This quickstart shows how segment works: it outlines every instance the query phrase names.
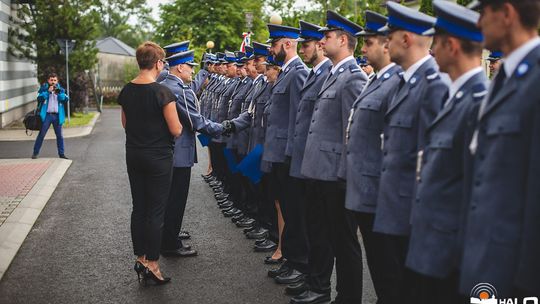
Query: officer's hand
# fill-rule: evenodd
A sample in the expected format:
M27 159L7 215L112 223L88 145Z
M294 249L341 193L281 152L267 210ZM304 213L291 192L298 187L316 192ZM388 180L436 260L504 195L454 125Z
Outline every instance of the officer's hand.
M222 127L223 125L224 130L222 134L225 136L229 136L230 134L235 132L236 128L234 124L234 123L229 120L226 120L222 122Z

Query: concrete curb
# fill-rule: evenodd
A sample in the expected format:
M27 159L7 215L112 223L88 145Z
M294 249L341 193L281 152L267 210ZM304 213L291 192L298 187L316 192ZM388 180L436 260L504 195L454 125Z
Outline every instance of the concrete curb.
M36 138L39 132L34 130L31 136L26 135L25 130L18 129L16 130L0 130L0 141L35 141ZM91 133L101 113L95 112L96 113L92 119L87 126L81 127L66 128L62 128L63 136L65 138L69 138L80 137L88 135ZM51 139L55 139L55 135L51 127L47 133L45 140Z
M35 184L30 191L13 211L6 220L0 227L0 281L25 239L30 232L34 224L66 172L72 163L72 160L58 159L51 159L52 163Z

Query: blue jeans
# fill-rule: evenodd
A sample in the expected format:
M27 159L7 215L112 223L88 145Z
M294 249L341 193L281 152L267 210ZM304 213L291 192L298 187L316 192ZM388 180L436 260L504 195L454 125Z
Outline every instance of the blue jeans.
M42 127L36 139L33 150L33 155L38 155L43 143L43 141L50 126L52 122L52 124L55 132L58 151L58 155L64 155L64 143L62 133L62 127L59 123L59 119L58 114L54 113L47 113L44 121L43 122Z

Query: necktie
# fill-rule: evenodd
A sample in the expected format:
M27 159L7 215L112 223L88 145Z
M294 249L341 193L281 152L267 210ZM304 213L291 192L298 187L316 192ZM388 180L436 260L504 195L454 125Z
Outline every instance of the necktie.
M494 99L499 92L502 87L503 86L506 79L506 74L504 69L504 65L505 64L501 65L499 70L495 78L493 89L490 96L489 95L488 103L494 100Z

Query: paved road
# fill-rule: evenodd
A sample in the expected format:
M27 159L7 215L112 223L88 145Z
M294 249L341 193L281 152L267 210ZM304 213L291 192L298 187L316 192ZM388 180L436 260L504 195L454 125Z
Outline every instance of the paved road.
M283 294L283 289L265 276L267 268L261 263L265 255L251 251L252 242L244 238L240 230L220 215L210 190L199 176L207 163L205 150L200 153L201 163L195 166L192 173L192 182L186 214L185 228L192 232L193 238L190 244L200 252L198 257L181 259L163 258L161 262L164 273L173 277L173 282L166 286L144 288L137 283L135 273L132 269L133 261L129 228L129 217L131 209L129 186L125 169L124 134L119 121L120 113L118 109L106 109L90 136L66 140L66 155L74 161L37 221L0 284L0 303L242 303L288 303L288 297ZM0 142L0 158L30 157L33 142ZM56 157L55 140L45 142L41 156ZM368 279L364 303L375 303L371 284Z

